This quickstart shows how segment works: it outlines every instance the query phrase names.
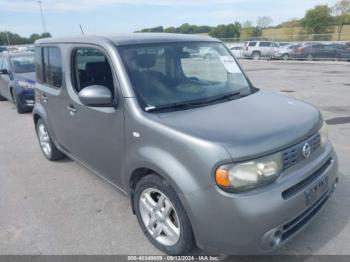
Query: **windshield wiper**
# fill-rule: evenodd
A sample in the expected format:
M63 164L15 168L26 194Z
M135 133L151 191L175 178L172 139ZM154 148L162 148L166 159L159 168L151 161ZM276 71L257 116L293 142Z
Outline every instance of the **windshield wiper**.
M217 102L223 100L230 100L238 96L239 95L241 95L241 92L230 92L232 93L228 93L221 95L220 95L207 99L202 102L204 104L209 104Z
M146 113L147 112L151 112L164 110L171 109L185 109L197 107L214 103L223 100L230 100L241 94L241 92L234 92L230 93L227 93L222 95L215 96L208 99L195 100L179 103L173 103L165 105L153 106L149 106L145 108Z
M171 109L186 109L194 107L200 104L193 102L194 103L188 102L184 102L186 103L173 103L165 105L155 106L149 106L145 108L146 113L147 112L151 112L164 110Z

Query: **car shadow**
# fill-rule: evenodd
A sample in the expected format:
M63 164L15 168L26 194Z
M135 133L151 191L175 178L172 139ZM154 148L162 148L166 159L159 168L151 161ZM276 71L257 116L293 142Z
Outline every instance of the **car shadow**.
M66 157L65 158L55 161L57 163L67 163L74 162L74 160L70 159L72 158Z

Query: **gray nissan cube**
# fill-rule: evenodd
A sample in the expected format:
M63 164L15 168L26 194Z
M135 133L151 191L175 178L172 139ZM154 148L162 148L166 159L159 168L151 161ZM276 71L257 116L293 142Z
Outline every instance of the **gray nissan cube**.
M53 38L38 40L36 44L36 71L35 104L33 115L38 138L42 152L47 159L53 161L67 156L75 160L129 196L132 208L144 233L152 244L165 253L173 255L188 254L196 245L207 252L225 254L263 254L273 251L290 240L315 218L327 203L338 182L338 168L337 157L327 137L327 128L318 109L304 102L254 87L226 46L218 40L202 36L170 34L143 34L139 33L108 37ZM214 55L208 58L201 55L204 51Z

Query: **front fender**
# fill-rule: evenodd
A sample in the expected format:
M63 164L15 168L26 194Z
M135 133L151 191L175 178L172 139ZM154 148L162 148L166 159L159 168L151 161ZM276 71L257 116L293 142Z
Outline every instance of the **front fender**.
M130 193L130 182L132 174L139 168L146 168L152 170L156 173L163 177L174 189L178 194L188 193L199 188L200 186L198 182L195 178L193 173L181 162L167 151L155 147L149 146L139 148L135 148L135 150L130 151L126 157L125 174L123 183L125 188L128 193Z

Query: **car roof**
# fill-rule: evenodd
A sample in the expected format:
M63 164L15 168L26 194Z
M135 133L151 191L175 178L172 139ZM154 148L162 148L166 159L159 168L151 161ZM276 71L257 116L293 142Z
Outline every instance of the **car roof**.
M221 42L217 39L206 36L200 35L178 34L156 33L131 33L129 34L123 34L112 36L79 36L75 37L53 38L47 38L41 39L36 41L35 44L39 45L44 44L50 44L73 43L101 43L112 42L118 46L132 45L137 44L162 43L177 42Z

